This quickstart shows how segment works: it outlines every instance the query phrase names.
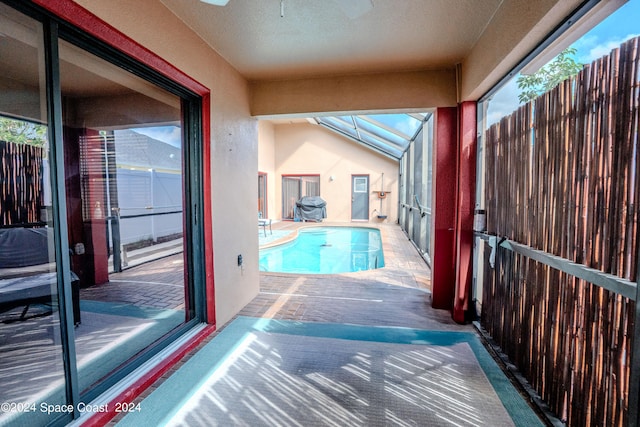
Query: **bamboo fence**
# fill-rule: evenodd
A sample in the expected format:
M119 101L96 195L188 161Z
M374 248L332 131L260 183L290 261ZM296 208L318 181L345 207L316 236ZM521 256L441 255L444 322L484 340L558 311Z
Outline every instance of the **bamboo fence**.
M487 232L616 276L636 282L638 255L638 223L640 194L639 111L639 70L638 47L640 38L636 38L584 68L579 74L495 124L486 132L486 196ZM634 301L505 249L498 247L494 269L484 267L482 324L555 413L570 426L621 426L627 423L627 400L635 305ZM485 248L489 260L489 244Z
M17 144L0 141L0 227L38 224L40 220L40 213L43 201L42 196L43 192L42 169L43 152L41 148L24 144Z

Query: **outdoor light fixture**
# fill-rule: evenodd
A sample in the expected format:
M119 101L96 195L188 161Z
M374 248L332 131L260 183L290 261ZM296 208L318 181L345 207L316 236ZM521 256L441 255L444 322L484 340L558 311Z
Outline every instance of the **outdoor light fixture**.
M202 2L218 6L226 6L226 4L230 1L228 0L199 0Z

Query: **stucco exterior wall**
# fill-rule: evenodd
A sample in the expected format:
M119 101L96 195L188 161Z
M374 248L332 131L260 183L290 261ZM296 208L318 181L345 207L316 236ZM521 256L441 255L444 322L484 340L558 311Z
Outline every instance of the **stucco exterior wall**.
M250 116L248 83L243 77L180 20L156 0L141 0L133 2L125 0L77 0L79 4L112 26L210 89L211 93L211 140L204 143L211 144L213 242L206 243L214 246L214 271L216 310L216 324L223 325L259 292L258 261L258 242L256 218L256 207L258 156L258 121ZM237 257L241 254L244 260L243 268L237 266ZM255 228L246 224L256 224Z
M369 206L370 222L397 222L398 174L398 162L385 156L378 154L359 144L317 125L298 123L292 124L275 125L275 178L276 184L275 195L276 199L275 212L278 218L282 218L282 175L301 174L320 174L320 195L327 203L327 221L351 221L351 175L369 175ZM384 190L389 192L382 204L382 211L388 218L383 220L377 218L378 213L373 210L380 211L380 200L373 190L381 190L382 173L384 173Z

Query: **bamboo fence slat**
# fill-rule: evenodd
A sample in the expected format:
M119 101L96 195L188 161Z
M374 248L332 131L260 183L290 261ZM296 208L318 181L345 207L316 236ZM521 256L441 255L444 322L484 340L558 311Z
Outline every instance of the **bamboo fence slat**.
M640 150L638 138L640 118L639 48L640 37L627 42L607 56L588 64L578 75L516 111L488 129L485 138L487 231L604 272L632 281L636 279L640 190ZM497 248L494 269L484 268L482 324L556 414L570 426L596 425L621 427L626 421L635 303L621 296L502 248ZM492 249L485 243L486 260Z
M42 169L43 152L41 148L24 144L17 144L0 141L0 227L24 224L32 224L40 221L40 211L43 203L42 196L43 192Z

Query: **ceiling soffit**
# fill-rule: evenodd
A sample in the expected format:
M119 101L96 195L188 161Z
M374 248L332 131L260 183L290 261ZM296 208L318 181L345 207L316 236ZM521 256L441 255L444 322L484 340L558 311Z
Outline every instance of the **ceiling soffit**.
M451 69L468 55L501 3L501 0L372 0L373 8L355 17L341 6L342 0L283 0L285 16L281 16L280 0L232 0L224 7L211 5L195 0L160 0L189 26L248 80L266 80L419 70Z

